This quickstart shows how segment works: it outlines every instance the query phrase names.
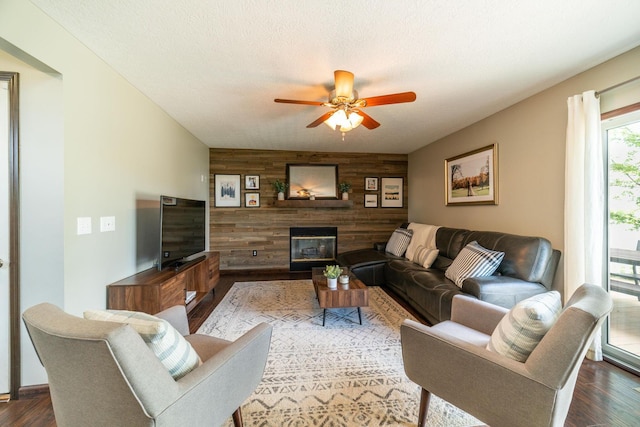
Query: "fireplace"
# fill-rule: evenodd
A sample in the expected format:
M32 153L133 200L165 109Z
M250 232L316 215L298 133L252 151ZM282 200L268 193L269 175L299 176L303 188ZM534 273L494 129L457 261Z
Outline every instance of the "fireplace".
M290 230L290 271L305 271L310 270L314 267L322 267L328 264L334 264L337 253L337 227L292 227Z

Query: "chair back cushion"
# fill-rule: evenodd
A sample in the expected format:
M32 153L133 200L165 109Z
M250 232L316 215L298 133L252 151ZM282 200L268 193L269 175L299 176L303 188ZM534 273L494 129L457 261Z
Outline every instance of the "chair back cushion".
M67 314L53 304L43 303L27 309L23 314L24 322L37 354L47 373L54 413L58 425L152 425L152 418L163 410L175 397L177 389L176 383L134 330L128 325L88 320Z

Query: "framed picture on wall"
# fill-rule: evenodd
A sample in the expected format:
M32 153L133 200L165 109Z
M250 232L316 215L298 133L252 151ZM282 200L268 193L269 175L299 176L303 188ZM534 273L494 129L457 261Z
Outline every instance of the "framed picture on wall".
M245 189L248 190L258 190L260 187L260 176L258 175L245 175Z
M381 207L392 207L399 208L403 207L403 177L395 178L387 178L383 177L381 180Z
M250 208L260 207L260 194L258 193L245 193L245 207Z
M497 144L493 144L445 160L445 202L446 206L455 205L498 204L498 165Z
M365 191L377 191L378 189L378 178L376 177L366 177L365 180L365 185L364 187Z
M378 206L378 195L376 194L365 194L364 203L364 207L367 208L377 208Z
M214 198L215 207L241 207L241 199L240 174L214 174L215 192L215 200Z

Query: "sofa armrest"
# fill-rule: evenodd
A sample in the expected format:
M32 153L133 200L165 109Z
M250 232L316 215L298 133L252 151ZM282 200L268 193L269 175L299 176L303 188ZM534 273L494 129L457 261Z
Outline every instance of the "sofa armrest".
M189 328L188 319L186 311L186 307L182 305L177 305L159 312L155 316L167 321L183 336L189 335Z
M463 283L462 291L466 293L474 296L480 300L507 308L511 308L518 302L534 295L542 293L548 290L545 286L539 283L530 282L508 276L487 276L483 277L467 278Z
M453 299L452 304L451 321L455 322L481 332L487 335L491 335L500 321L508 311L508 309L470 297L461 295L456 295Z
M377 242L373 244L373 249L380 252L384 252L385 251L387 242Z

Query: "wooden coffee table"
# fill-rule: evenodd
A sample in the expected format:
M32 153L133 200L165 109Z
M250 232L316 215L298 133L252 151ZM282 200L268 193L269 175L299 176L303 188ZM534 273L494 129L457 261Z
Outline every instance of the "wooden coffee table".
M360 325L362 325L361 308L368 306L368 290L366 285L349 272L350 279L349 284L345 286L338 283L337 289L331 289L327 287L327 281L323 274L324 267L312 268L312 279L315 291L320 307L323 308L323 326L325 326L326 312L327 308L342 308L357 307L358 316Z

